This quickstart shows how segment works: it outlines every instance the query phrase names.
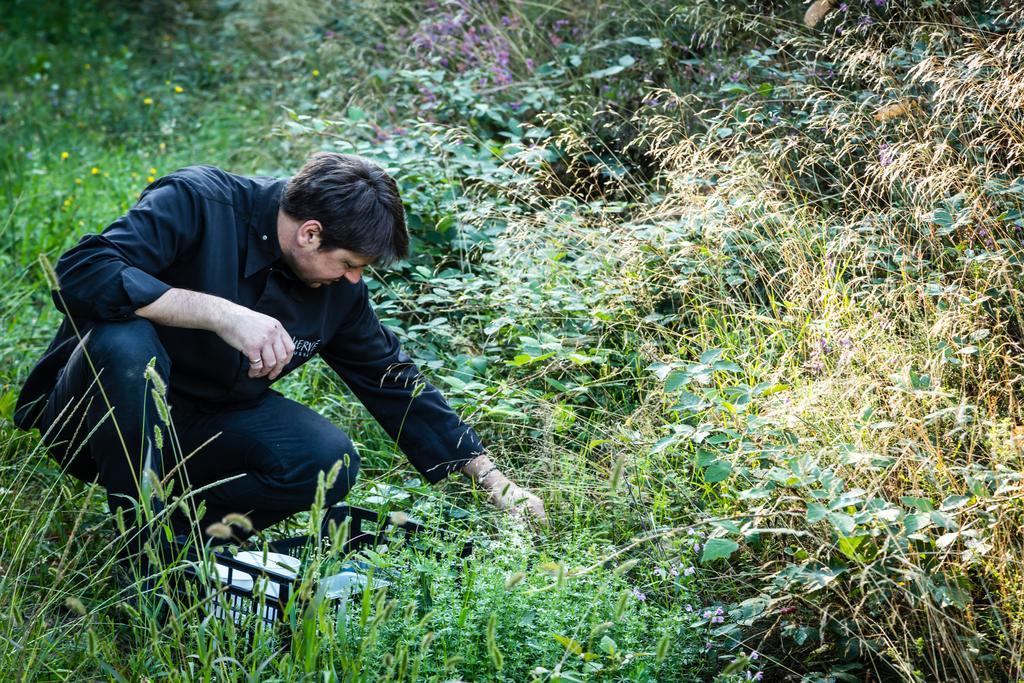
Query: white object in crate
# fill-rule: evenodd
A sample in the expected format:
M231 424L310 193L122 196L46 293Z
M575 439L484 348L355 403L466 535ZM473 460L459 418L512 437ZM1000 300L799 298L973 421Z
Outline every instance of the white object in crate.
M324 597L328 599L346 598L353 593L364 591L368 578L366 571L369 565L359 562L347 562L342 565L342 569L339 573L320 578L319 586L324 590ZM390 585L390 582L375 575L371 589L375 590L380 587Z
M366 572L368 565L361 562L345 562L340 572L320 579L319 587L323 589L325 599L347 599L351 594L363 591L368 579ZM221 583L229 583L241 589L257 595L264 594L268 598L279 598L280 584L262 577L255 580L250 574L217 563L216 568ZM259 568L269 569L293 579L297 576L301 566L300 559L282 553L241 551L234 558ZM249 612L242 607L254 604L238 596L230 596L232 619L237 623ZM267 621L273 620L277 614L277 606L273 604L263 605L260 616ZM389 585L390 581L374 576L372 590ZM216 617L224 616L221 608L218 604L213 611Z
M258 595L264 595L268 598L275 599L279 597L280 584L262 577L254 581L253 575L216 563L216 570L220 581L227 584L230 578L231 585ZM293 579L297 576L301 563L299 559L285 554L244 551L236 554L235 559L257 567L269 569ZM239 596L229 595L232 619L238 624L251 610L243 609L255 604ZM260 617L268 622L274 620L278 612L278 607L272 603L263 605L260 611ZM214 609L214 617L223 617L223 611L218 603Z

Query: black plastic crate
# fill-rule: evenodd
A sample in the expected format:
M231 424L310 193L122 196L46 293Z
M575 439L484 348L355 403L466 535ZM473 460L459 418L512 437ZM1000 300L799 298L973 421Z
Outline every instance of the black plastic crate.
M216 618L230 618L242 628L253 633L262 628L279 630L285 644L289 643L290 629L283 628L288 602L296 598L301 581L301 565L295 567L294 571L265 566L253 559L253 555L262 555L262 551L253 548L235 555L224 552L213 552L213 558L217 566L201 568L199 559L191 549L186 554L190 561L176 587L177 593L202 599L204 612ZM389 542L396 533L416 534L426 530L423 525L408 519L397 521L390 515L381 516L375 511L354 506L342 505L331 508L323 521L321 536L327 537L330 520L339 525L350 519L348 533L340 552L342 556L366 548L373 548ZM269 553L288 555L296 561L295 552L300 555L311 539L306 535L266 543ZM465 542L460 550L460 559L472 553L472 542ZM438 529L440 536L450 536L450 531ZM331 599L340 600L347 596L339 595Z

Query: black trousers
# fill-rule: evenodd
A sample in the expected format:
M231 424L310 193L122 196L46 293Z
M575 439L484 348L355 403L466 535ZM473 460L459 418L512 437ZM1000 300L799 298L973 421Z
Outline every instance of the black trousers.
M99 323L85 335L59 376L40 418L40 429L51 454L73 475L90 482L97 476L107 491L111 510L125 509L126 519L140 497L140 478L144 468L174 476L176 493L210 487L192 496L192 503L205 502L206 511L199 523L200 530L229 513L245 513L259 530L313 505L320 471L327 473L340 460L340 475L326 491L325 506L342 500L356 480L360 459L348 435L310 408L274 393L257 406L212 414L201 411L183 400L170 399L169 425L154 395L154 371L166 385L171 370L169 357L152 324L140 318L132 321ZM187 531L188 518L177 509L171 519L176 531Z

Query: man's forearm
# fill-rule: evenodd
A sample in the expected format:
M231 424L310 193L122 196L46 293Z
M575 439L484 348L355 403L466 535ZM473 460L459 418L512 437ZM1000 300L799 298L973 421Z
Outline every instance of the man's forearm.
M217 296L173 287L150 304L136 310L135 314L161 325L210 331L216 334L230 346L250 360L249 378L266 377L273 381L279 376L290 361L294 352L294 343L282 324L274 318Z
M136 310L136 315L165 326L207 330L217 332L220 326L238 306L232 302L216 296L179 288L172 288L150 304Z

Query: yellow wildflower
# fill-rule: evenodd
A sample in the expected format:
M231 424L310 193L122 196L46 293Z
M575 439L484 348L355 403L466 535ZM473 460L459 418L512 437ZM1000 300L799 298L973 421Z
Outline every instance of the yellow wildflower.
M69 152L65 151L63 151L60 156L61 160L65 160L69 158Z
M157 169L155 167L151 167L149 170L149 174L154 175L158 174L157 173Z
M149 176L147 176L147 182L151 183L155 181L155 177L151 175Z
M99 168L95 166L91 168L91 171L92 175L97 175L101 172Z
M314 69L312 70L312 74L314 77L318 77L320 74L319 70L318 69Z
M82 184L82 179L80 178L75 178L75 181L74 179L75 184L80 185Z
M175 87L174 85L174 92L179 94L184 92L184 88L180 86L176 85Z
M165 151L166 149L166 145L164 142L160 142L162 143L159 143L159 148L161 152Z
M148 97L147 97L143 99L143 104L146 105L151 105L154 103L153 102L152 98Z

